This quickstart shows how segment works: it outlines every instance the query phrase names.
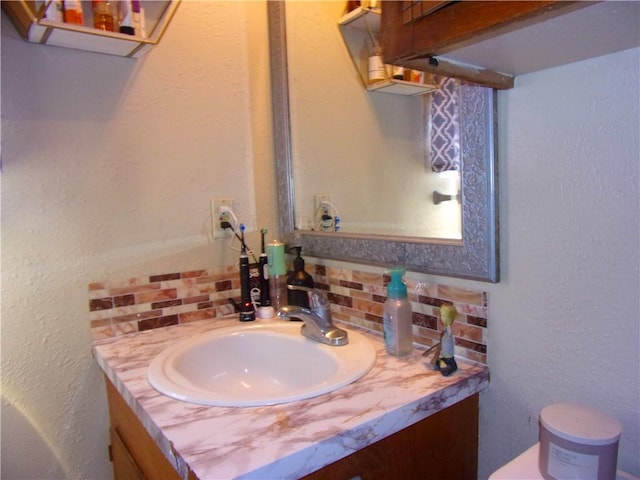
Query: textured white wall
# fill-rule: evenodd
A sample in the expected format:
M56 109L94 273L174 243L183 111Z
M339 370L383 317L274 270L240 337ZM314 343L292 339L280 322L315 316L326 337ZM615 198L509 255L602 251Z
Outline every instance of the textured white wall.
M25 43L2 13L2 279L2 478L110 478L106 400L102 377L90 354L87 285L93 281L234 264L238 255L226 248L226 241L209 241L210 197L234 196L241 220L276 230L266 19L264 2L183 2L161 44L140 61ZM249 241L258 246L256 234Z
M483 478L537 441L539 411L547 404L562 402L585 403L621 420L624 430L620 444L619 467L640 475L640 370L639 199L640 129L640 49L635 49L519 77L514 89L499 94L499 158L502 281L489 288L489 361L492 383L481 399L480 472Z

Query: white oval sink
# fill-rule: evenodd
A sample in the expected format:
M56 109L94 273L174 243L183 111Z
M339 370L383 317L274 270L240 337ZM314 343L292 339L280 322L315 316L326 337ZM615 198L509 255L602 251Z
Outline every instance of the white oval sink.
M288 321L268 320L218 329L191 337L163 351L151 363L148 370L148 380L156 390L172 398L199 404L215 406L252 406L271 405L305 399L333 391L355 381L367 373L375 363L376 353L373 344L360 333L348 329L349 343L343 346L328 346L304 337L300 334L301 323Z

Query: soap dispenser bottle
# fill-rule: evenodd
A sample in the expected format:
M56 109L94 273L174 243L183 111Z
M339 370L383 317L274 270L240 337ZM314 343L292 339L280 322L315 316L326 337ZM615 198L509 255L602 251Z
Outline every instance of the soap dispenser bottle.
M305 271L305 261L301 256L302 246L297 246L290 249L296 251L297 255L293 261L294 272L287 278L287 285L296 286L303 286L311 289L314 288L314 281L311 275ZM308 293L303 291L287 289L287 294L288 304L301 307L310 308Z
M406 357L412 353L413 346L412 323L412 309L407 297L407 288L405 283L402 278L404 274L404 268L395 268L388 271L390 275L391 280L387 287L387 299L384 304L383 309L383 324L384 340L386 351L390 354L397 357Z

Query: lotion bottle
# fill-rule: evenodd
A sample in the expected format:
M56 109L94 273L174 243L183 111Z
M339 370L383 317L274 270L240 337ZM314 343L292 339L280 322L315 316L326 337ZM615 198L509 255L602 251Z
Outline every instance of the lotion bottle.
M293 260L294 272L287 278L287 285L297 286L301 286L313 289L315 285L312 276L305 271L305 262L301 255L302 246L297 246L292 248L297 254L296 258ZM287 293L288 305L310 308L310 304L307 292L289 289Z
M385 347L388 353L397 357L404 357L409 356L412 352L413 346L412 323L412 309L407 297L407 288L405 283L402 278L404 274L404 268L395 268L387 272L391 275L391 280L387 287L387 299L384 304L383 309L383 326Z

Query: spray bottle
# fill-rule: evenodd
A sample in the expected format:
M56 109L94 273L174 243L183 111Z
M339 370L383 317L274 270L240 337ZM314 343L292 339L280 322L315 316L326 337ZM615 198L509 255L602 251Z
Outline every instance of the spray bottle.
M412 353L413 346L412 323L412 309L407 297L407 288L405 283L402 278L405 272L403 268L398 267L392 269L387 272L391 276L391 280L387 287L387 299L384 304L383 309L383 326L385 347L388 353L397 357L406 357Z

